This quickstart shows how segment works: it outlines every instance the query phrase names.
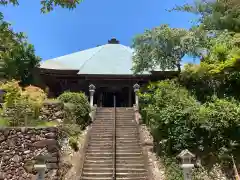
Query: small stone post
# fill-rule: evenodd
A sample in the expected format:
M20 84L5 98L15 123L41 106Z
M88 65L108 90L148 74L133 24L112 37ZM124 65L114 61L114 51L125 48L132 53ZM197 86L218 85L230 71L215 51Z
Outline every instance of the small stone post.
M135 104L137 109L139 109L139 99L138 94L137 94L140 88L141 87L137 84L136 84L132 87L134 88L135 98Z
M46 164L38 164L34 165L34 167L35 168L37 172L37 176L36 180L44 180L45 178Z
M94 95L94 93L96 88L92 83L89 87L90 99L90 103L91 109L93 107Z
M37 172L37 175L36 180L44 180L45 178L45 172L47 168L46 163L46 158L45 156L40 154L40 156L39 154L36 158L36 165L35 163L34 168Z
M192 180L192 170L194 166L193 162L192 164L193 158L196 156L190 152L190 151L186 149L187 150L183 150L177 157L181 159L181 163L180 167L182 168L184 176L184 180Z

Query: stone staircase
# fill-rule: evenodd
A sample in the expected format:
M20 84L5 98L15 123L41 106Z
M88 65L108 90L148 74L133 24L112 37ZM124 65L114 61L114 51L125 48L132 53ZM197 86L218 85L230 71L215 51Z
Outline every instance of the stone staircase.
M144 180L148 180L146 166L143 155L139 137L138 130L136 123L134 120L134 112L133 108L116 108L116 129L114 129L115 108L97 108L96 118L92 125L88 142L87 148L85 152L85 157L82 172L81 180ZM116 139L116 149L114 149L114 142Z
M98 108L96 114L96 118L92 125L92 129L91 130L87 148L85 152L85 157L81 178L81 180L112 180L113 164L113 133L114 129L113 126L114 118L113 109L111 108Z
M147 172L142 151L143 151L141 147L140 142L139 135L136 123L134 119L134 112L133 108L117 108L116 111L116 179L119 180L147 180Z

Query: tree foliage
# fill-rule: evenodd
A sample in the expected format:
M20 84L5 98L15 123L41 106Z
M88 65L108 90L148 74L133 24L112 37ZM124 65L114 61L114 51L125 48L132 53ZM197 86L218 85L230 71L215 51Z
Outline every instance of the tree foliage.
M41 12L44 13L46 13L52 11L54 7L59 6L59 7L71 9L76 8L76 6L82 2L82 0L40 0L41 6L42 4L41 8ZM17 0L0 0L0 5L9 5L7 4L19 5L19 1Z
M33 69L37 66L40 61L40 58L35 55L35 53L34 46L28 43L27 40L26 36L21 32L19 33L15 33L11 28L10 24L5 21L4 20L2 15L0 13L0 51L0 63L2 67L1 71L2 71L4 78L20 80L23 85L29 84L33 83Z
M135 37L133 44L133 48L135 49L135 54L133 60L134 64L133 68L136 73L146 71L150 71L156 69L160 69L164 70L169 69L176 69L181 70L181 59L186 55L194 55L194 56L198 55L198 38L196 38L194 31L189 31L185 29L175 28L171 28L167 25L162 25L160 26L146 31L142 34Z
M218 161L223 169L224 160L229 167L229 155L233 155L238 165L240 158L238 150L240 147L239 135L240 129L240 106L239 102L240 98L240 22L240 0L222 0L212 1L196 1L195 4L176 7L174 10L195 13L199 16L198 24L194 26L189 30L185 30L187 34L192 33L194 43L189 43L185 46L181 46L181 52L186 54L191 53L199 56L201 60L199 64L186 64L176 79L150 84L147 89L142 89L140 96L140 102L141 112L144 121L150 128L154 139L156 151L169 156L173 157L182 150L187 148L196 154L202 160L202 165L206 165L207 169ZM169 35L156 32L150 30L135 38L134 45L136 52L134 59L135 65L135 70L140 71L150 69L154 69L159 64L163 67L167 67L174 62L179 62L175 55L169 58L166 55L169 51L159 44L158 38L163 36L168 41L160 41L165 45L170 43L174 38L167 39ZM172 173L166 179L174 179L181 178L177 170L170 164L166 164ZM175 33L175 29L169 28L172 33ZM172 51L171 56L177 52ZM154 29L161 29L160 26ZM216 179L211 177L208 179Z
M219 0L215 1L209 0L204 1L202 0L194 0L196 1L192 4L186 4L182 6L178 6L173 10L188 12L197 14L199 17L198 21L200 25L200 28L206 30L224 30L226 29L230 31L236 32L240 32L240 1L238 0Z

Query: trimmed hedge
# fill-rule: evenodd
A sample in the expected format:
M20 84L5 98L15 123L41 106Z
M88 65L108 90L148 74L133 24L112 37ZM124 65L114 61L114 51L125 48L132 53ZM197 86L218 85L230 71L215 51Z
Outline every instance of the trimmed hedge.
M65 92L59 96L58 99L64 103L68 103L75 105L71 108L73 108L74 115L76 119L75 119L77 124L81 125L82 128L84 128L90 123L90 119L89 114L91 109L90 108L90 107L87 96L84 93L80 92L79 93L73 92ZM72 121L71 119L70 121Z

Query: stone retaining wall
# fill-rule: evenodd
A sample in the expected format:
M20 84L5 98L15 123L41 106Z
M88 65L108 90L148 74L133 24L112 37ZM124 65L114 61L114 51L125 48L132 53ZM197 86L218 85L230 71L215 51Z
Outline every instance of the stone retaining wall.
M47 165L46 180L58 180L58 174L60 158L60 148L58 142L58 128L5 128L0 130L0 180L32 180L36 179L36 172L34 168L34 164L39 160L37 160L40 154L41 155L48 160L46 162Z
M48 100L43 103L43 107L40 110L40 114L39 118L42 120L47 121L55 121L62 122L64 118L64 104L61 102L57 100L52 100Z

